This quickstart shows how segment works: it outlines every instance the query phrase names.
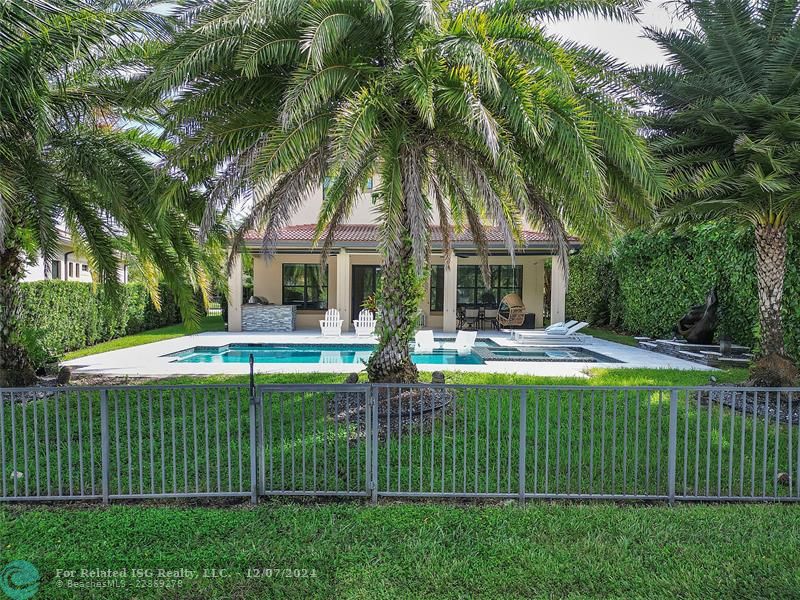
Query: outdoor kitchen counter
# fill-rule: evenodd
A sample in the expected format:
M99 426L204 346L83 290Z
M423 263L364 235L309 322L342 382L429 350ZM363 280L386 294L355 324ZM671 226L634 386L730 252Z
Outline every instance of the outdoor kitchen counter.
M295 330L297 309L296 305L256 304L247 303L242 305L242 331L286 332Z

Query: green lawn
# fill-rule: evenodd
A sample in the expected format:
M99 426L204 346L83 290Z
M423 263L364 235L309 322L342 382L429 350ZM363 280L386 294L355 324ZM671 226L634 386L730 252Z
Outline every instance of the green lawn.
M611 330L603 328L587 327L580 332L594 337L630 346L637 346L637 341L631 336L625 334L621 334Z
M68 360L105 352L127 348L184 336L189 334L182 323L146 331L112 340L68 353L64 356L63 360ZM224 331L224 323L219 315L211 317L205 317L201 319L199 331Z
M112 506L107 508L0 507L0 533L3 560L24 559L36 565L42 577L37 598L293 598L523 598L542 597L685 598L796 598L800 587L800 512L794 507L770 505L638 506L542 504L473 507L436 504L388 504L372 508L353 503L309 505L270 503L255 508L241 507ZM67 588L70 582L105 581L106 577L57 576L55 571L88 569L127 569L127 576L110 577L126 586L85 591ZM137 577L132 569L188 569L197 572L197 578ZM135 587L153 582L174 588Z

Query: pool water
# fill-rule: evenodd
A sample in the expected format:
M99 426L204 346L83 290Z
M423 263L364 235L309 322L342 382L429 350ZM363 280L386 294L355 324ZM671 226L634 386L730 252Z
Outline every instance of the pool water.
M252 353L255 363L264 364L364 364L375 348L371 345L309 344L232 344L223 346L199 346L168 355L175 358L174 362L197 363L248 363ZM432 354L411 354L412 363L426 365L475 365L484 364L483 360L475 354L460 356L456 351L436 349Z

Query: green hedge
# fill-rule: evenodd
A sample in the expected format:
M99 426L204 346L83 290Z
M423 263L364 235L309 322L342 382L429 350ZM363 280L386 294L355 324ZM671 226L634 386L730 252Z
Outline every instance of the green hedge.
M753 231L738 229L724 221L694 227L682 235L666 232L635 231L618 239L608 253L585 249L570 260L570 280L567 296L567 313L570 318L585 320L598 325L608 325L637 335L670 336L675 323L690 306L703 303L709 289L716 285L720 309L718 335L725 335L738 343L756 347L758 337L758 316ZM796 229L791 236L784 295L784 324L788 352L794 356L800 356L800 254L799 233Z
M23 310L22 327L37 334L41 339L42 346L54 355L58 355L126 335L180 322L181 316L171 291L163 285L160 291L161 311L156 310L144 286L140 284L124 284L118 298L110 299L104 291L88 283L49 280L21 284Z

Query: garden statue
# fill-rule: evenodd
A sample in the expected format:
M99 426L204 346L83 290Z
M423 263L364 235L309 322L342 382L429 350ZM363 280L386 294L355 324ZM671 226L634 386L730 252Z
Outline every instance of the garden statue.
M705 305L698 305L691 307L689 311L678 321L674 329L675 336L681 335L687 342L694 344L712 344L717 321L717 297L715 289L713 287L708 294Z

